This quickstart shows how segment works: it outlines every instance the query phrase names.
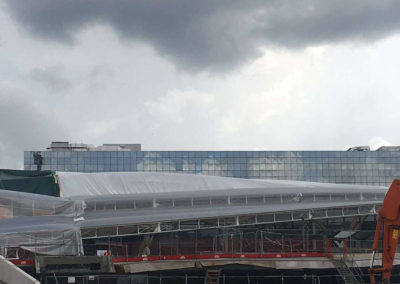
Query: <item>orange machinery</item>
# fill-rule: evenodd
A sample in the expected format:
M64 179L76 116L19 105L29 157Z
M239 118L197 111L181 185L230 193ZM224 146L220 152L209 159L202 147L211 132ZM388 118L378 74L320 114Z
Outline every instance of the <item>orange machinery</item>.
M395 254L399 236L400 222L400 180L395 179L392 183L386 194L381 208L379 212L372 250L372 257L369 271L370 279L370 283L376 283L374 273L382 273L382 283L390 283L390 278ZM382 260L382 266L378 268L374 268L374 260L378 247L382 225L383 222L383 237Z

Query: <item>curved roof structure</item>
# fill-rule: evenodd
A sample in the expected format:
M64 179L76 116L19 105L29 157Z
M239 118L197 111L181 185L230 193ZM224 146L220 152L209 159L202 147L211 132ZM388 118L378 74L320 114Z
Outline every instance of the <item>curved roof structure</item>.
M262 191L272 193L299 192L330 192L379 191L386 191L386 187L379 186L357 185L319 183L311 182L276 180L246 179L211 176L187 174L144 172L128 172L84 173L57 172L62 197L91 196L98 196L114 194L142 194L165 193L181 193L205 191L214 191L225 190L229 191L242 190L253 190L258 189Z

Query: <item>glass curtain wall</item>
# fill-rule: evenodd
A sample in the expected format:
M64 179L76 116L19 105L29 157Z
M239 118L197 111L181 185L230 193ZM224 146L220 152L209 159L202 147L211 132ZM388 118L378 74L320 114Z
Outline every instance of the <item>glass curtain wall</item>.
M124 151L87 151L83 152L73 151L42 151L43 163L42 170L85 172L129 172L133 171L156 172L172 172L257 179L297 180L319 182L378 185L389 185L394 178L400 177L400 152L392 151L367 151L363 152L351 151L142 151L138 152ZM24 157L24 170L36 170L32 151L26 151Z

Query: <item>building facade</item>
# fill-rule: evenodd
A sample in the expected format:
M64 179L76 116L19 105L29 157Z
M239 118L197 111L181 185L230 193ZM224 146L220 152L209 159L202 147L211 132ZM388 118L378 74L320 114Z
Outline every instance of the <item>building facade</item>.
M67 142L54 142L44 151L24 151L24 170L36 170L38 166L34 156L40 154L41 170L81 172L129 172L134 171L143 172L172 172L257 179L297 180L318 182L356 184L382 185L386 186L390 184L394 178L400 177L400 152L399 147L382 147L374 152L365 147L352 148L347 151L142 151L139 144L106 144L96 147L85 144L71 144Z

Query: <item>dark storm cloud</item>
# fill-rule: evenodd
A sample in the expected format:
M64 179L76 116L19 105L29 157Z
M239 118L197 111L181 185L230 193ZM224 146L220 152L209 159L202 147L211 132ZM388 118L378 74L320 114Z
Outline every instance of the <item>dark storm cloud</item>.
M75 33L85 27L100 23L108 24L120 35L121 40L138 40L147 42L162 56L166 57L176 65L190 71L209 70L221 71L237 66L255 58L261 54L260 48L267 46L277 46L289 48L300 48L315 44L345 41L349 40L368 41L382 38L398 31L400 27L400 1L353 0L353 1L335 0L259 1L214 1L210 0L196 1L164 1L86 0L76 1L54 0L8 0L8 7L16 19L30 32L41 37L72 44L75 42Z
M43 84L51 91L54 92L58 92L66 90L70 88L71 86L71 82L64 78L62 74L62 68L57 66L52 66L54 67L42 68L36 68L32 70L29 74L30 78Z

